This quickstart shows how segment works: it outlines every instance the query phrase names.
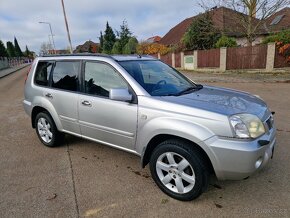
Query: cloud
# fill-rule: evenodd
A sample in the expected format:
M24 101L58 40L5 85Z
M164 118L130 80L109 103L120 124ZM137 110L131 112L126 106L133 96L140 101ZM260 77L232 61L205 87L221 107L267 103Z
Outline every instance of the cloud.
M98 41L99 31L104 31L107 20L114 30L118 30L123 20L127 21L130 29L133 33L140 40L148 38L154 35L164 35L174 26L185 18L190 17L198 13L201 9L197 7L195 2L191 0L149 0L145 1L131 0L83 0L79 1L75 0L64 0L72 39L73 47L83 43L88 40ZM40 21L50 22L52 26L56 48L59 49L66 48L68 43L61 4L61 0L42 1L38 0L15 1L11 0L1 0L0 5L0 39L5 42L12 41L15 35L23 51L26 45L32 50L38 53L40 46L42 42L48 42L48 36L50 33L48 25L37 23Z

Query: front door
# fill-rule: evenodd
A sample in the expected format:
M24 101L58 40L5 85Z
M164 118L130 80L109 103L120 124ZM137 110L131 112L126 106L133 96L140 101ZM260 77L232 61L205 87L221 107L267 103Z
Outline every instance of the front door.
M109 99L109 91L113 88L129 88L127 84L120 74L111 66L102 62L96 62L88 61L84 63L83 87L82 92L79 96L79 122L82 135L86 138L92 139L114 146L121 147L126 149L133 150L136 138L137 120L137 104L119 101L116 101Z

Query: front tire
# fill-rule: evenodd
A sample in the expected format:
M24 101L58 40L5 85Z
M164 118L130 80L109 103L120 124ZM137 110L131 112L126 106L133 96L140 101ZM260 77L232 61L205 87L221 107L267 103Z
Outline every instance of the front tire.
M61 144L63 140L63 133L61 133L58 131L56 126L53 120L49 114L45 112L41 112L36 115L35 122L36 132L41 142L46 146L51 147L55 147Z
M169 196L178 200L185 201L189 201L194 199L201 195L208 185L209 175L205 160L198 150L193 147L194 145L184 142L180 140L167 140L157 146L152 155L150 161L150 168L151 174L154 180L160 189Z

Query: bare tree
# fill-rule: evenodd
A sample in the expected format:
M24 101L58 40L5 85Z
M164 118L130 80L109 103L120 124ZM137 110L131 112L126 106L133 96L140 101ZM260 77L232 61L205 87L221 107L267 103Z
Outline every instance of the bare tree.
M50 53L48 52L53 50L53 49L50 43L43 42L41 45L39 53L41 55L46 55Z
M269 30L267 29L265 21L271 16L281 9L290 4L290 0L212 0L200 0L199 5L207 11L217 6L224 6L232 9L241 13L237 13L237 20L238 24L242 27L244 35L246 36L248 46L251 46L256 37L259 32L269 33Z

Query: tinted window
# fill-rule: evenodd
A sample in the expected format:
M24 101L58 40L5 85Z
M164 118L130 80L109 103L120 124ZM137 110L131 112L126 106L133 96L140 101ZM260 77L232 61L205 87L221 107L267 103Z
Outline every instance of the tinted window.
M78 74L80 65L79 62L67 61L63 61L59 62L56 62L53 72L52 83L52 87L72 91L77 91L78 85Z
M34 77L35 84L43 86L48 86L49 77L53 64L52 62L42 61L40 62L38 62L38 63L35 74L35 79Z
M100 96L109 97L109 95L110 89L117 88L128 88L127 84L125 82L121 76L110 66L106 64L102 63L91 62L87 62L85 65L85 91L86 93Z

